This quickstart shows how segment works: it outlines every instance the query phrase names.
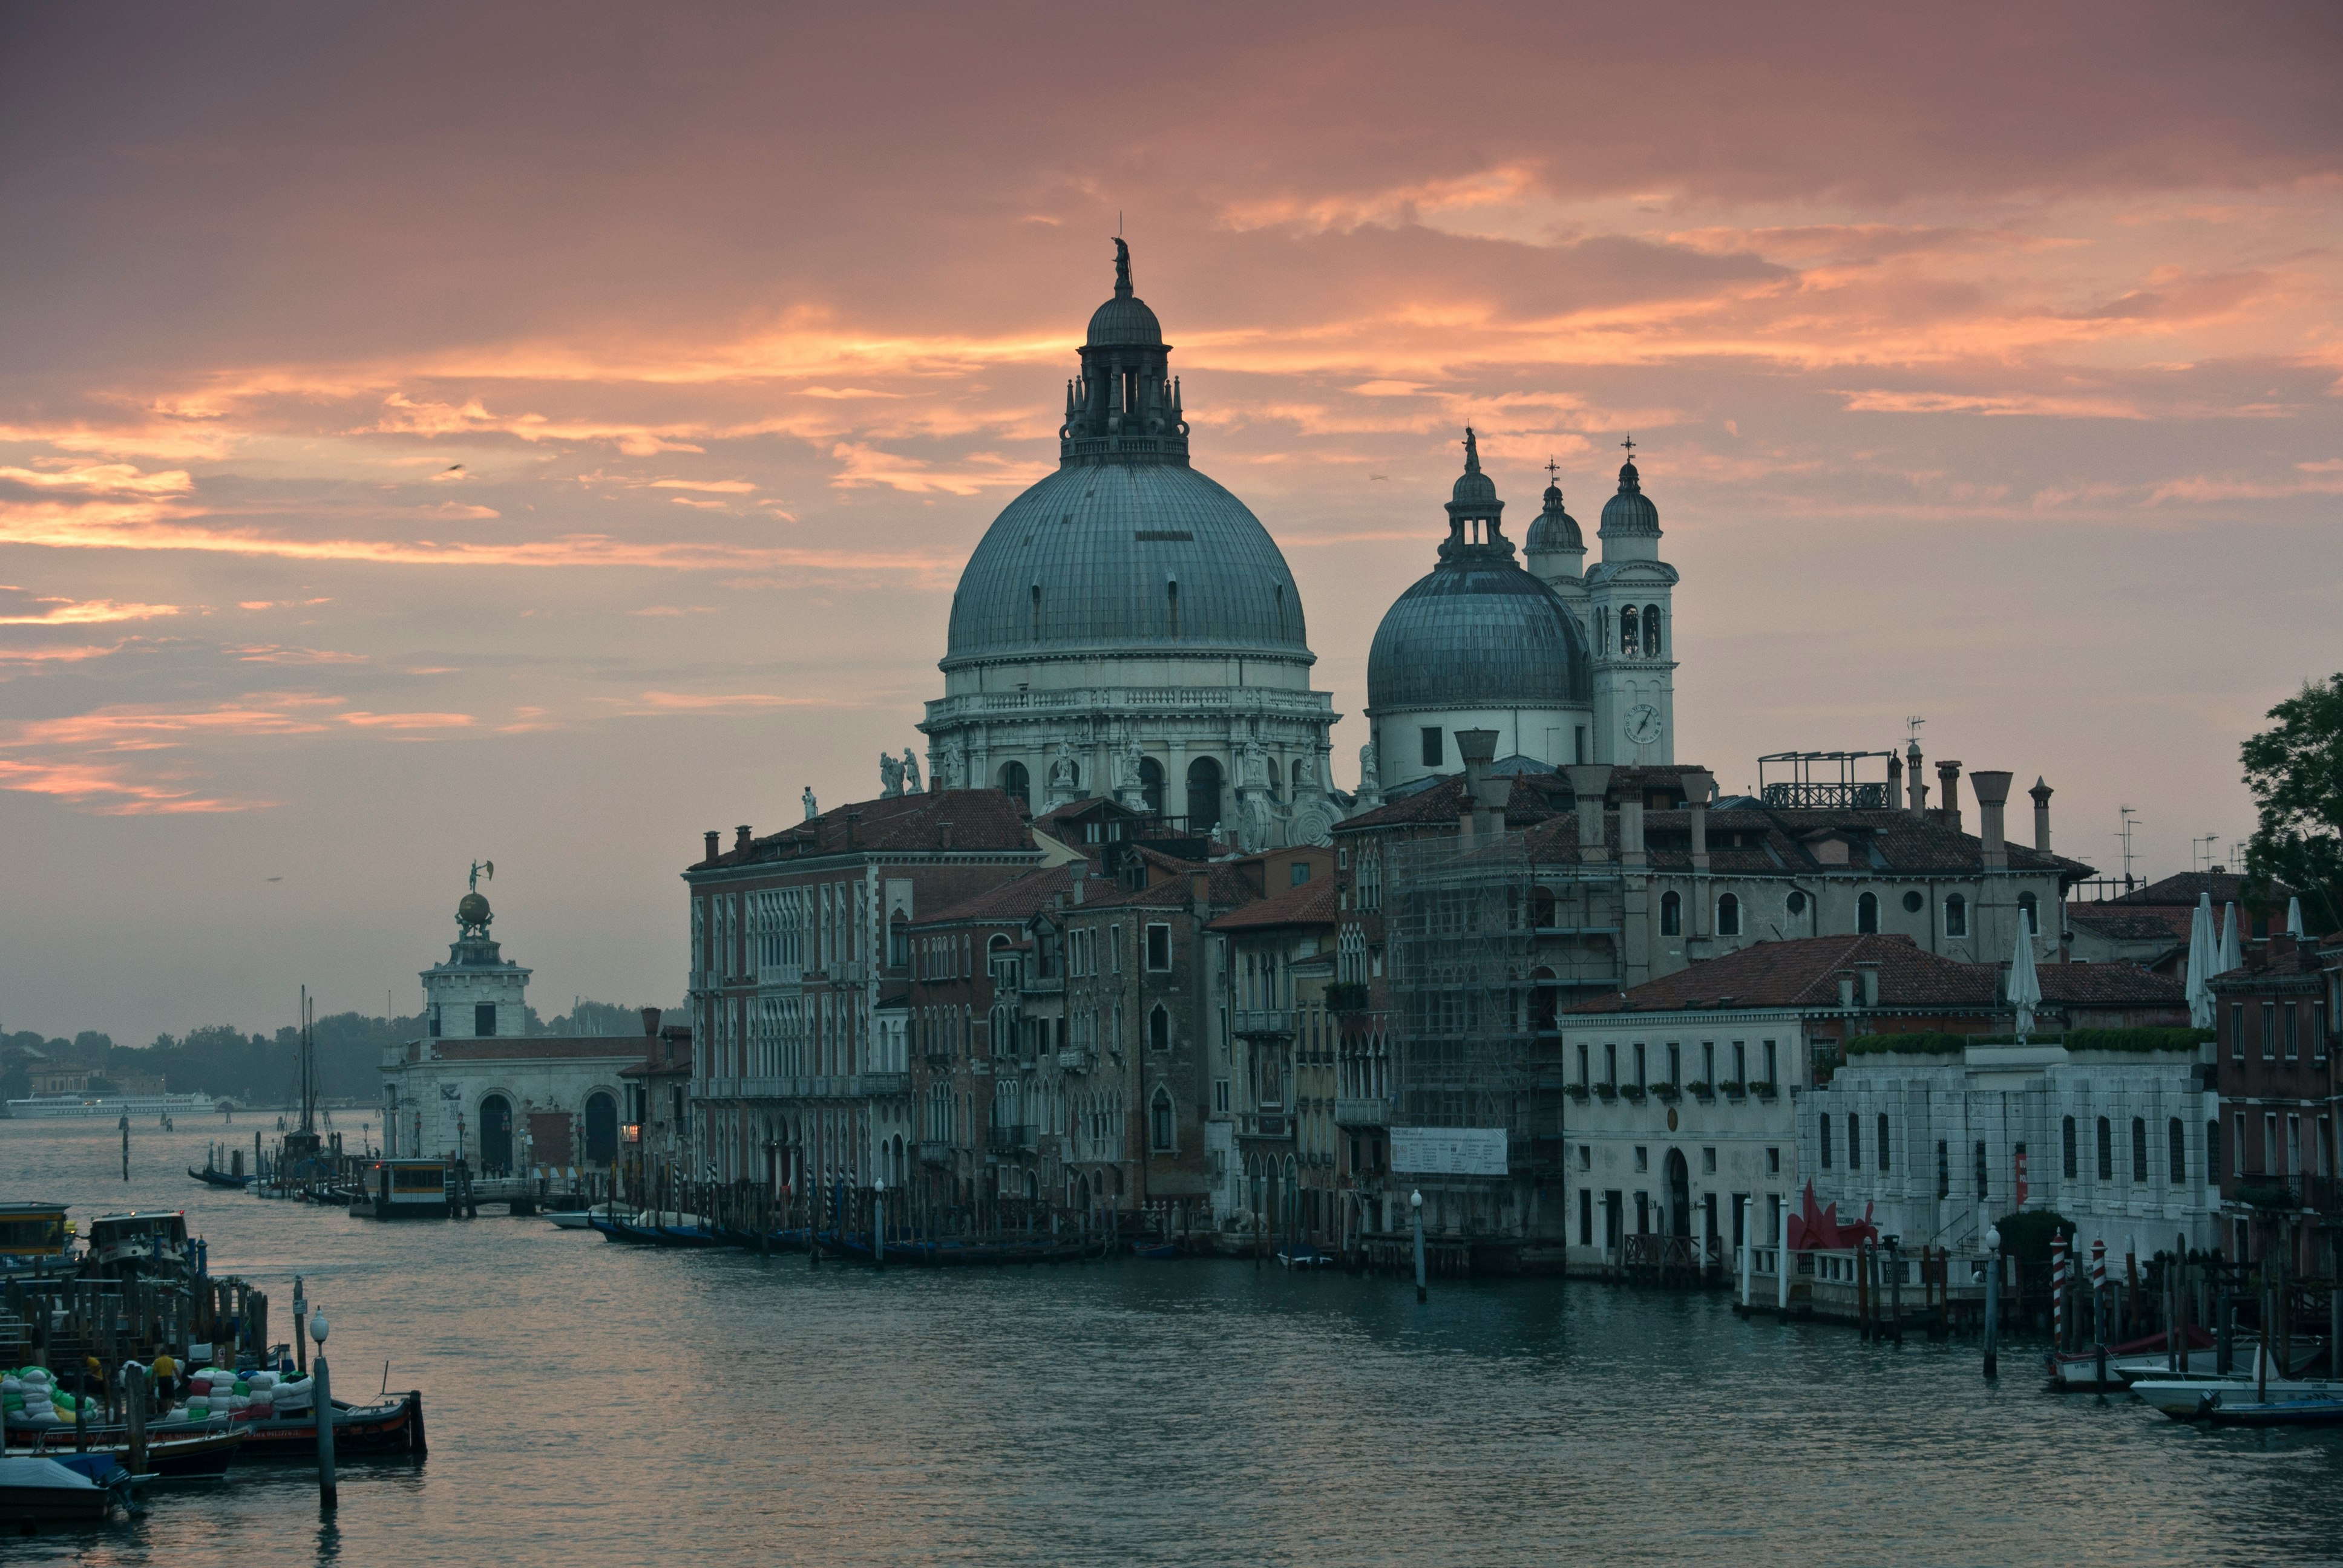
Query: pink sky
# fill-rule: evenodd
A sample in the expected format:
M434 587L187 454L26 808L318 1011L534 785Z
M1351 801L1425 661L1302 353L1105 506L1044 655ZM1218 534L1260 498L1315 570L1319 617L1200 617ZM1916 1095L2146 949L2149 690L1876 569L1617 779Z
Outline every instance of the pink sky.
M498 928L548 1015L575 995L672 1003L683 983L680 883L704 828L786 822L805 783L830 804L876 792L875 751L915 744L956 570L994 512L1053 462L1058 405L1121 218L1183 377L1198 464L1252 504L1292 562L1336 709L1337 782L1353 783L1366 644L1383 608L1428 566L1465 421L1522 525L1551 457L1590 532L1631 428L1679 588L1678 754L1746 785L1761 751L1898 744L1917 713L1928 751L2051 781L2059 849L2113 870L2117 807L2138 809L2141 870L2187 869L2194 838L2250 831L2236 745L2302 678L2343 668L2338 76L2343 23L2334 7L1591 8L1203 7L1146 17L1046 6L835 11L556 6L30 8L0 23L0 1030L283 1023L304 980L335 1008L412 1007L472 857L496 859Z

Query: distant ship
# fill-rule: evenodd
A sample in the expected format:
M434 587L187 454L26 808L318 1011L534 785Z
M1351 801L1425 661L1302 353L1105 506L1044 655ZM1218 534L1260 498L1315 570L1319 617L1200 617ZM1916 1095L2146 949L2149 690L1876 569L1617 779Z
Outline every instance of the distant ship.
M201 1091L190 1093L109 1094L91 1095L60 1094L7 1100L8 1115L18 1118L116 1118L125 1115L143 1117L188 1112L206 1113L217 1107L214 1098Z

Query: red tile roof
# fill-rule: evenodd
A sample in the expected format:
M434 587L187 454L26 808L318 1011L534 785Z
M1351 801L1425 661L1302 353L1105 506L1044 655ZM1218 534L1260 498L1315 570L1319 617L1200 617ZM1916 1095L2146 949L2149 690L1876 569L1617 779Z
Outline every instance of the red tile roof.
M1071 895L1074 865L1071 863L1036 869L912 922L914 929L950 923L1017 923L1047 909L1060 893ZM1086 897L1112 887L1091 869L1087 871Z
M696 863L693 869L708 869L786 860L802 856L845 854L878 854L942 851L945 827L951 829L950 850L972 852L1032 850L1034 847L1023 811L1013 799L999 789L958 789L882 798L833 809L817 818Z
M2127 907L2107 902L2067 903L2065 910L2070 927L2088 931L2112 941L2187 941L2192 919L2191 907Z
M1879 964L1879 1004L1884 1010L1946 1009L1991 1010L2004 1009L2000 965L1960 962L1927 952L1905 935L1866 935L1816 938L1758 943L1633 989L1574 1005L1570 1012L1655 1011L1727 1007L1736 1009L1836 1008L1839 974L1868 961ZM2180 1003L2183 995L2177 983L2127 963L2039 965L2045 1005L2160 1006Z
M1282 890L1242 906L1209 922L1209 930L1226 932L1296 926L1323 926L1335 924L1339 912L1338 886L1332 878L1314 878L1309 881Z
M2113 902L2125 905L2195 907L2202 894L2209 893L2217 916L2220 907L2230 902L2264 909L2273 907L2281 911L2295 890L2274 883L2258 901L2247 898L2247 879L2241 874L2221 871L2194 871L2174 874L2117 897Z

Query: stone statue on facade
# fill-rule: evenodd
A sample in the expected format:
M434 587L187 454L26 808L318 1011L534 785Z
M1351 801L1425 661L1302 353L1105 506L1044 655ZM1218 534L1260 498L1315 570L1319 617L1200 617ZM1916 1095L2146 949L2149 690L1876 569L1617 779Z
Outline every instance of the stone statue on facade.
M912 750L907 747L902 753L900 765L904 794L919 794L924 792L920 767Z
M965 788L965 771L966 764L964 752L957 742L947 743L938 759L936 782L939 789L954 789Z
M903 794L903 779L901 765L891 753L881 751L880 762L880 770L882 787L881 798L896 798Z
M1375 809L1383 802L1380 781L1379 752L1374 742L1371 740L1360 747L1357 801L1362 809Z
M1052 790L1071 791L1079 788L1079 768L1074 759L1071 743L1061 740L1058 744L1055 759L1051 767L1050 784Z
M809 785L801 789L801 801L804 820L812 820L820 815L816 797Z
M1248 738L1241 753L1240 770L1240 787L1247 789L1273 789L1269 772L1270 765L1264 749L1257 739Z
M1145 793L1144 767L1145 759L1136 733L1126 734L1123 746L1118 756L1116 791L1118 802L1129 809L1142 811L1148 809Z

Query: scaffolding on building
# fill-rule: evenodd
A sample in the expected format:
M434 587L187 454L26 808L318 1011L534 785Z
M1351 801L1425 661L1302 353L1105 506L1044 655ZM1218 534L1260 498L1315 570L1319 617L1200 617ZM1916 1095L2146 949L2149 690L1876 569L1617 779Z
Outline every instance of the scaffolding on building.
M1509 832L1471 839L1457 835L1396 845L1391 850L1387 927L1392 954L1391 984L1399 1020L1395 1127L1504 1130L1510 1171L1531 1175L1560 1165L1566 1084L1556 1013L1576 997L1616 989L1621 972L1622 879L1615 864L1543 857L1531 834Z

